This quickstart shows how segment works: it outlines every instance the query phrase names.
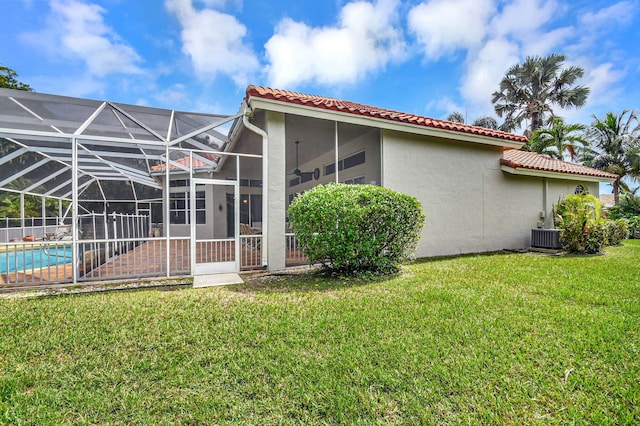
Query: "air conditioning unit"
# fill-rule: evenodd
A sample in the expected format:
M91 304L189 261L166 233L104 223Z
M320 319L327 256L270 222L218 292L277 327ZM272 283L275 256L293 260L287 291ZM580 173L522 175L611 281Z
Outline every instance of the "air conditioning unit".
M560 241L559 231L554 229L532 229L531 234L531 246L536 248L555 249L561 249L562 245Z

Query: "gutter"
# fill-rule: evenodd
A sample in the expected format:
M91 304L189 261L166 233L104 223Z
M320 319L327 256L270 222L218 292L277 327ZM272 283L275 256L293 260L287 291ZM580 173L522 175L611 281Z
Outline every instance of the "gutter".
M616 178L609 178L590 175L586 175L574 173L562 172L556 172L519 167L514 162L506 161L501 164L501 170L510 174L517 175L537 177L570 180L594 182L613 183Z

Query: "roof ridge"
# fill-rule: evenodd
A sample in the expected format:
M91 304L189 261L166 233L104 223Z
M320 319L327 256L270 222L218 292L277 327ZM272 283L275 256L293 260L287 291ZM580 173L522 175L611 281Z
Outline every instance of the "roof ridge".
M291 91L260 86L249 85L246 90L245 101L252 97L257 97L295 104L299 104L319 108L394 121L415 125L491 137L518 142L524 144L527 140L526 136L517 135L499 130L489 129L482 127L419 115L360 103L352 101L318 95L314 95Z

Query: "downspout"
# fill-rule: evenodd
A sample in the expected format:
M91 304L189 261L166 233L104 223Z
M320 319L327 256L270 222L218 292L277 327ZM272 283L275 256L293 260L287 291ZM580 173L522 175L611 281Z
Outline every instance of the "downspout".
M268 265L268 245L266 240L268 233L268 195L269 191L268 178L268 136L266 132L253 124L249 120L249 115L252 113L246 100L244 103L242 118L243 125L249 130L261 136L262 140L262 186L263 190L262 205L262 233L263 239L261 252L262 258L261 260L263 268Z

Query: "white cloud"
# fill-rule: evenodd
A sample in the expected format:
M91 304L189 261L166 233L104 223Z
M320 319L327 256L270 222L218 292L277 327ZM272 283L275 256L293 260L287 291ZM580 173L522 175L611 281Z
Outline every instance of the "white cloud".
M375 3L360 1L349 3L342 8L338 24L332 27L314 28L287 18L280 21L273 36L265 44L266 53L269 63L267 70L269 84L275 87L289 87L306 82L313 82L329 85L354 83L369 73L381 69L389 62L403 58L405 54L405 45L401 29L397 22L397 0L380 0Z
M544 56L553 51L564 43L568 39L573 36L576 30L572 27L562 27L546 32L533 32L524 36L523 34L521 43L523 52L525 56Z
M619 94L619 90L612 90L612 88L617 83L623 80L626 74L624 71L615 69L614 63L604 63L591 68L586 68L585 82L584 85L590 88L591 92L589 99L596 99L598 103L604 103L616 98Z
M53 0L51 4L52 13L48 20L47 27L41 31L23 34L23 38L35 46L44 47L50 54L81 61L85 64L90 74L99 77L115 73L141 73L142 71L137 64L142 60L131 46L127 45L103 20L104 9L98 5L84 3L77 0Z
M507 2L498 2L494 0L431 0L419 4L410 10L408 17L409 28L416 36L418 42L423 48L426 59L436 60L445 55L460 51L466 55L463 74L459 86L460 93L469 110L470 117L484 115L493 110L491 95L498 88L499 82L508 68L520 62L527 55L546 55L572 35L572 27L563 27L548 31L544 28L556 17L559 8L555 0L515 0Z
M553 17L558 8L556 2L552 0L515 0L504 6L502 10L491 22L491 28L496 37L500 37L511 36L520 39L536 33Z
M631 1L622 1L620 2L599 10L596 12L588 12L580 17L580 21L585 25L592 28L597 27L610 27L615 24L626 24L631 21L637 9Z
M590 87L591 93L585 107L578 110L557 110L558 114L577 119L588 119L595 108L603 108L622 95L618 88L630 69L638 66L631 46L620 44L618 38L612 37L621 27L628 26L637 15L639 9L637 1L624 0L602 7L586 5L580 9L557 0L479 0L475 2L467 0L424 0L408 12L408 29L415 37L425 59L434 60L454 54L466 55L463 72L459 82L461 100L444 98L430 102L427 107L440 109L448 113L463 103L471 120L481 115L494 114L491 97L508 68L523 61L526 56L543 56L556 52L568 54L565 66L578 65L586 71L579 84Z
M461 92L464 98L470 102L474 107L482 110L486 110L490 103L492 93L498 89L499 83L508 68L519 62L519 50L517 44L505 39L494 39L487 42L477 53L473 54L467 64L467 69L465 74L461 83Z
M483 40L487 31L487 21L496 10L492 0L433 0L421 3L409 10L408 21L410 31L416 35L419 44L423 46L426 57L435 60L458 49L468 49L479 45Z
M427 111L431 111L434 110L442 112L442 114L431 114L435 117L438 116L442 119L446 119L451 113L455 112L459 112L464 115L466 112L466 107L457 103L457 102L450 97L446 96L438 99L433 100L428 103L426 107Z
M193 5L191 0L166 0L167 9L176 16L182 27L181 35L183 46L183 52L190 56L196 73L203 78L215 77L219 74L225 74L231 77L238 86L246 85L249 78L259 67L259 62L255 54L249 46L244 43L248 29L233 16L210 9L196 10Z

